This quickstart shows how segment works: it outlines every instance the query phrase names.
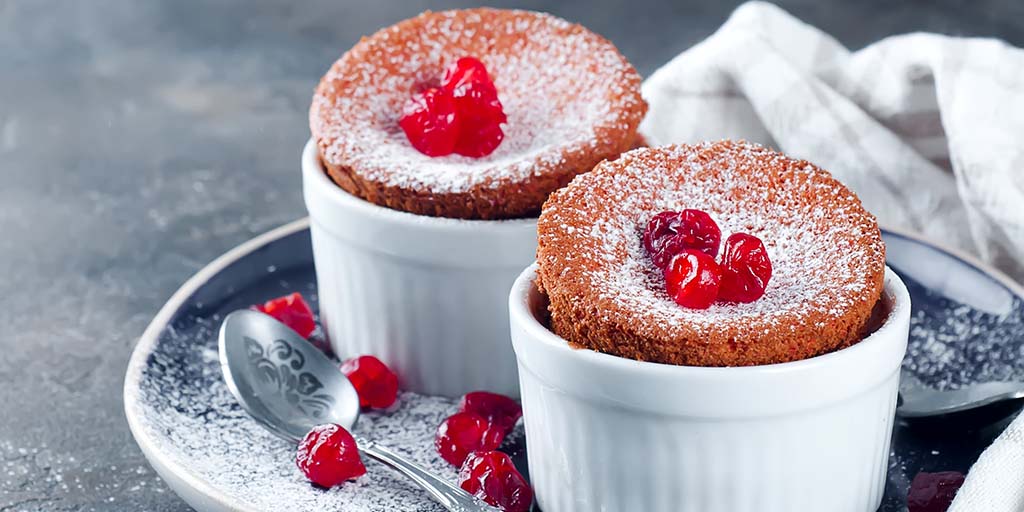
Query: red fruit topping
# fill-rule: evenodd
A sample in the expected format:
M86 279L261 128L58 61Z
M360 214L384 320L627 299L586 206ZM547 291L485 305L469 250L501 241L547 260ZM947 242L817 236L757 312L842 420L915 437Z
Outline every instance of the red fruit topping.
M952 502L957 492L965 480L964 474L953 471L929 473L922 472L917 474L914 478L909 489L907 499L908 512L945 512Z
M468 412L475 413L485 418L495 427L501 430L506 435L512 430L516 423L522 415L522 408L516 401L504 395L483 391L477 391L466 394L462 399L460 406L460 412Z
M766 250L761 240L754 236L743 233L736 233L729 236L726 242L721 265L722 269L722 278L718 298L723 301L747 303L759 299L764 293L772 274L772 266Z
M471 83L464 86L465 96L455 96L460 125L460 133L454 149L455 153L465 156L478 158L491 154L500 144L505 136L501 126L507 119L493 86L485 86Z
M722 274L721 269L711 256L701 251L693 249L686 249L676 255L665 269L666 289L675 302L684 307L695 309L706 309L717 299Z
M394 404L397 396L398 386L397 375L375 356L365 355L345 360L341 366L341 370L348 378L355 388L359 396L361 407L368 407L382 409L387 408Z
M473 157L481 157L492 153L503 140L504 134L500 125L507 121L497 91L482 62L472 57L462 57L446 69L440 88L432 88L415 96L406 102L399 124L414 147L421 152L430 156L441 156L453 153Z
M429 156L441 156L451 154L454 150L459 134L459 129L455 101L449 91L435 88L430 88L423 92L415 95L405 103L399 124L415 149Z
M680 212L669 211L665 211L655 215L648 223L642 236L642 240L645 248L649 255L653 256L660 251L665 242L677 233L676 228L679 222Z
M477 59L469 57L459 59L449 67L442 82L442 87L450 91L455 102L460 125L460 134L453 151L461 155L473 157L485 156L494 151L503 139L504 134L500 127L507 119L495 87L487 73L485 66Z
M360 458L356 442L349 432L337 424L323 424L313 428L299 444L296 457L296 465L312 483L324 487L331 487L365 474L366 470Z
M649 222L643 234L643 243L654 264L663 270L676 254L685 249L695 249L704 252L713 258L717 255L721 239L721 231L712 218L704 211L693 209L686 209L681 212L666 211L655 215Z
M524 512L529 511L533 500L533 492L526 480L518 471L507 454L495 451L475 452L467 458L461 468L459 476L459 487L492 505L508 512Z
M272 299L261 305L253 305L254 309L269 315L293 329L303 338L308 338L316 328L313 312L300 293L296 292L289 295Z
M501 443L505 434L501 429L493 427L484 417L478 414L469 412L459 412L449 417L438 427L435 437L435 446L442 458L454 466L460 466L470 453L480 450L495 450Z
M471 57L463 57L458 59L446 69L440 86L449 90L454 90L466 84L475 82L493 85L492 81L484 64L478 59Z

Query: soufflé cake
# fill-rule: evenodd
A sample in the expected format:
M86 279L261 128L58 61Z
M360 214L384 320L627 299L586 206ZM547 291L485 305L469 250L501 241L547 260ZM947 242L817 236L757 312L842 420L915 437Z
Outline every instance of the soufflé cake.
M550 328L573 345L637 360L692 366L745 366L786 362L817 356L855 343L864 337L883 288L885 250L877 222L850 190L819 167L752 143L724 141L710 143L636 149L581 175L548 199L539 218L538 285L549 297Z
M648 107L640 95L640 76L609 41L581 26L549 15L526 11L480 8L426 13L391 26L361 40L331 67L316 89L310 113L310 126L323 164L332 180L347 192L375 204L420 215L468 219L502 219L535 216L549 194L601 162L632 148L637 140L637 128Z

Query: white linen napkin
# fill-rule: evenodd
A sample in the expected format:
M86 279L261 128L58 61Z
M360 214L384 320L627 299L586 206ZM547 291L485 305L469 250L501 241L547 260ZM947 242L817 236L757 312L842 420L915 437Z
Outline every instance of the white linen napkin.
M820 164L853 189L883 225L906 228L973 253L1019 280L1024 280L1024 51L996 40L958 38L922 33L891 37L852 53L830 36L798 20L772 4L753 2L740 6L716 33L668 62L643 84L643 93L651 108L640 130L651 145L741 137ZM1024 512L1024 414L1005 431L972 468L951 510L955 512Z

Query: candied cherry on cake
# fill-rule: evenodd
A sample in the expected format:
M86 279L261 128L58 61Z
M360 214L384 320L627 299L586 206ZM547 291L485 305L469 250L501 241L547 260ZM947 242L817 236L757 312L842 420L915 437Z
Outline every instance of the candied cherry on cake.
M681 212L667 211L655 215L649 222L643 234L643 244L655 265L663 270L675 255L686 249L700 250L713 258L718 254L721 237L720 228L705 211L694 209L685 209Z
M465 156L476 157L486 156L495 150L504 138L504 133L500 127L507 119L495 87L482 63L475 58L465 57L459 59L447 70L441 86L450 91L455 103L460 130L454 149L455 153Z
M491 505L508 512L524 512L529 511L533 500L533 492L526 480L518 471L507 454L496 451L481 451L469 455L462 465L459 475L459 487Z
M501 126L507 119L496 89L482 62L472 57L462 57L450 65L445 72L439 88L430 88L411 97L404 106L399 124L414 148L429 156L442 156L454 153L471 157L481 157L492 153L505 137Z
M272 299L262 304L251 306L256 310L269 315L291 328L304 338L309 338L316 327L313 311L300 293L296 292L288 295Z
M377 358L371 355L364 355L345 360L340 368L356 390L360 400L360 406L381 409L387 408L394 404L398 390L398 379L395 373Z
M449 417L440 424L435 435L435 447L443 459L455 466L460 466L470 453L480 450L494 450L500 445L504 438L505 432L491 424L484 416L471 412L459 412Z
M499 429L506 435L513 429L516 423L522 415L522 408L515 400L500 394L483 391L476 391L466 394L462 399L460 405L460 412L468 412L475 413L483 417L495 427Z
M957 492L964 482L966 476L960 472L950 471L931 473L922 472L917 474L912 481L907 498L908 512L945 512L951 504Z
M296 464L310 482L328 488L363 475L367 472L360 457L356 442L349 432L337 424L323 424L313 428L299 444L296 457Z
M772 274L772 265L762 241L757 237L744 233L734 233L727 238L721 264L722 277L718 300L729 302L749 303L759 299L764 293Z
M455 101L449 92L436 88L431 88L416 94L405 103L399 124L415 149L429 156L441 156L451 154L454 150L459 132L457 123Z
M718 296L722 273L721 269L712 257L704 252L694 249L686 249L673 257L664 271L667 292L678 305L693 309L705 309L711 306Z
M441 82L442 87L452 90L457 89L467 84L476 82L493 85L490 77L484 64L478 59L471 57L463 57L458 59L446 69Z

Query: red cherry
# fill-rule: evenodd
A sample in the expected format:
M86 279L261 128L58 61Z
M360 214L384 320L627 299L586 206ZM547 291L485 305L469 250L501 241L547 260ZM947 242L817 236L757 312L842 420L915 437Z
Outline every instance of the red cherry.
M720 268L713 258L705 253L695 249L685 249L674 257L665 269L666 289L675 302L684 307L695 309L706 309L713 303L718 295L722 273Z
M430 156L441 156L453 153L471 157L481 157L492 153L505 137L501 126L507 119L496 89L483 63L473 57L463 57L454 62L445 72L440 88L431 88L414 96L406 103L399 123L410 142L417 150Z
M922 472L917 474L912 481L907 498L908 512L945 512L951 504L957 492L964 482L965 478L964 474L953 471L929 473Z
M394 404L397 396L398 386L397 375L377 358L371 355L365 355L345 360L341 366L341 370L348 378L355 388L359 396L361 407L368 407L380 409L387 408Z
M473 57L464 57L459 59L448 68L442 81L442 88L450 93L455 100L461 126L475 128L479 126L474 120L498 123L503 123L507 121L495 87L483 63Z
M293 329L303 338L308 338L316 328L316 324L312 310L299 292L272 299L261 305L255 305L251 308L269 315Z
M676 234L676 228L679 222L679 212L671 211L665 211L655 215L648 223L642 236L642 240L645 248L650 255L653 255L659 251L667 239Z
M501 429L493 427L483 416L469 412L459 412L449 417L438 427L435 437L435 447L443 459L455 466L460 466L470 453L480 450L494 450L500 445L504 437L504 433Z
M493 506L509 512L524 512L529 511L533 500L533 492L526 480L518 471L507 454L495 451L482 451L471 454L462 465L459 476L459 484L461 488Z
M504 395L483 391L476 391L467 394L463 397L460 406L460 412L469 412L478 414L486 419L495 427L499 429L506 435L513 429L516 423L522 415L522 408L516 401Z
M664 269L675 255L685 249L695 249L704 252L713 258L717 255L721 239L721 231L710 215L701 210L687 209L680 212L665 211L656 215L649 221L643 235L643 243L656 266Z
M734 233L727 238L721 264L722 270L722 277L718 300L729 302L749 303L759 299L764 293L772 274L772 265L762 241L756 237L745 233Z
M441 82L441 87L450 91L454 90L465 84L473 82L479 82L492 84L492 81L484 64L479 60L473 57L463 57L458 59L446 69Z
M399 124L414 148L429 156L441 156L451 154L454 150L459 134L459 125L455 101L449 91L435 88L431 88L415 95L406 101Z
M469 81L460 84L452 90L460 125L460 133L455 145L454 151L462 156L479 157L486 156L494 151L505 137L500 125L508 120L493 84L489 82Z
M366 470L360 458L356 442L349 432L337 424L323 424L313 428L299 444L296 457L296 464L303 473L312 483L324 487L331 487L365 474Z

